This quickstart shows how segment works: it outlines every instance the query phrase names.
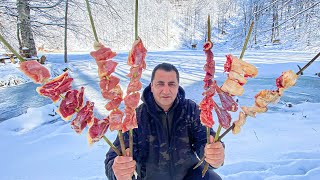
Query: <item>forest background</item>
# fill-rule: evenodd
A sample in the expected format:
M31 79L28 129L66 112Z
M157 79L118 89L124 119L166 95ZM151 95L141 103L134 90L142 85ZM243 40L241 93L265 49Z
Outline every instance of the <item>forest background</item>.
M242 46L251 22L255 22L248 48L257 49L267 48L278 49L312 51L316 52L320 44L320 1L308 0L139 0L139 35L144 41L147 50L176 49L186 49L194 47L201 49L207 35L207 15L211 16L212 40L216 49L239 50ZM92 50L94 40L85 0L0 0L0 32L17 50L27 46L35 56L38 51L55 52L71 51L75 52ZM91 0L90 3L99 39L109 47L115 50L129 50L134 39L134 1L104 0ZM0 51L5 51L4 45L0 43Z

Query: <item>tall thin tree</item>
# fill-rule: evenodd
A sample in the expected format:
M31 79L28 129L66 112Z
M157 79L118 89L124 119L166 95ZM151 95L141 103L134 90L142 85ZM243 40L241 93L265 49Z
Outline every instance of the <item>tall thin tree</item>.
M68 21L68 4L69 0L66 0L65 11L65 24L64 28L65 32L64 43L64 62L66 63L68 62L67 51L67 36L68 38L67 33L67 31L68 27L67 29Z
M31 27L30 14L30 7L29 0L17 0L17 7L19 22L18 20L20 30L21 42L20 50L22 50L22 48L28 48L30 52L30 55L35 56L37 56L37 53L34 40L32 31Z

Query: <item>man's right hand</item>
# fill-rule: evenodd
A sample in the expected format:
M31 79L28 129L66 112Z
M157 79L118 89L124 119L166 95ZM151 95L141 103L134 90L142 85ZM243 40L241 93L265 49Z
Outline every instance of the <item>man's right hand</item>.
M131 179L136 168L136 161L134 161L132 157L124 156L117 156L114 160L114 162L112 166L113 171L115 176L116 176L117 180L129 180Z

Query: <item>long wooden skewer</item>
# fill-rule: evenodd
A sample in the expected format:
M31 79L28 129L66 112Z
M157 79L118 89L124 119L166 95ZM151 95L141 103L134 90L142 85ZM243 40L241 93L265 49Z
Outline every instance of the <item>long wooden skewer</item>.
M251 35L254 23L252 20L249 31L246 37L242 50L240 57L240 59L242 59L246 50L247 45L250 38L250 34ZM216 141L220 140L219 136L221 129L221 125L219 125L214 141L214 142L218 142ZM208 169L209 165L207 162L206 163L202 172L202 177L204 177ZM208 41L210 37L209 35L210 29L209 30L210 22L210 16L208 16ZM201 165L205 158L204 156L200 161L194 168L194 169L199 166ZM233 125L234 127L234 124Z
M94 37L97 43L98 42L99 42L96 30L93 19L90 6L89 1L90 0L86 0L87 11L88 11L90 21L94 35Z
M135 40L139 39L138 38L138 0L136 0L135 3ZM129 132L129 142L130 156L133 157L133 129L130 129Z
M4 38L0 33L0 39L3 44L20 60L20 62L24 62L25 61L23 57L18 53L14 50L14 49Z
M208 37L207 41L210 42L211 42L211 30L210 19L210 15L208 15L207 20L207 37ZM206 134L207 140L207 144L210 144L210 128L208 127L206 127ZM194 169L198 168L204 161L205 159L205 155L203 155L203 156L200 160L193 168ZM207 162L206 165L208 164Z
M89 17L93 32L94 36L96 42L99 42L96 30L93 19L90 6L89 1L90 0L84 0L86 1L86 5ZM122 132L120 131L118 131L119 139L122 152L122 155L125 156L126 156L125 149L125 144L123 138ZM118 156L121 155L120 151L105 137L107 136L103 136L103 138L109 145L117 154Z
M320 56L320 51L317 55L312 58L312 60L311 60L302 68L300 69L302 70L300 70L295 74L299 75L308 67Z
M243 46L241 54L239 59L242 59L246 50L248 42L250 38L250 34L251 35L254 23L254 21L252 21L250 26L249 31L247 35L246 39Z

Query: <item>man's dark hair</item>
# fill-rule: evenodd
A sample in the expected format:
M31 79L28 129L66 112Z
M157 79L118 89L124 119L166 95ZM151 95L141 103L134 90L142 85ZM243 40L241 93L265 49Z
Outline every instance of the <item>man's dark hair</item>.
M167 72L174 71L176 72L177 80L179 84L179 73L177 69L174 65L167 63L162 63L160 64L159 64L153 69L151 78L151 82L153 81L155 74L157 70L163 70Z

